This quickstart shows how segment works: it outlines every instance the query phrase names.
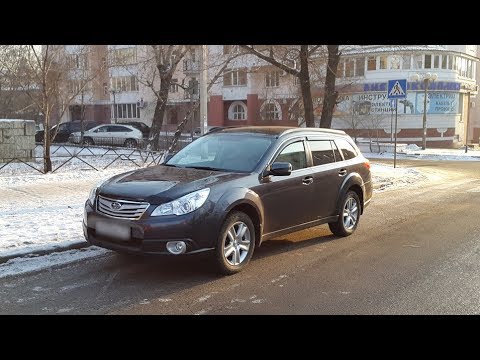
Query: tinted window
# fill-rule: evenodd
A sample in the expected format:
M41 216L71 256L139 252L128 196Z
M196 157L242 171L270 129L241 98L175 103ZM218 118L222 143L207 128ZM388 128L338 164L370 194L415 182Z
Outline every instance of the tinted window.
M331 142L335 156L335 161L342 161L342 157L338 148L334 141L331 141Z
M313 166L321 165L335 162L334 153L331 144L330 140L309 140L308 142L311 149L313 164Z
M127 128L123 126L110 126L109 129L110 132L129 132L133 130L128 128Z
M67 130L67 124L63 123L64 124L60 124L58 128L60 129L57 131L62 132Z
M72 132L82 131L81 130L81 123L71 123L70 128Z
M246 136L243 134L228 134L217 133L201 137L191 143L172 157L166 164L182 167L206 167L221 170L245 172L250 172L254 170L263 156L274 140L272 137L262 136Z
M109 131L108 128L110 127L106 126L102 126L104 127L101 127L94 131L97 132L105 132Z
M336 139L335 141L337 144L342 153L345 160L348 160L353 158L357 156L356 150L355 149L349 142L344 139Z
M299 141L288 145L283 149L274 162L289 162L292 166L292 170L302 169L306 167L306 156L303 141Z

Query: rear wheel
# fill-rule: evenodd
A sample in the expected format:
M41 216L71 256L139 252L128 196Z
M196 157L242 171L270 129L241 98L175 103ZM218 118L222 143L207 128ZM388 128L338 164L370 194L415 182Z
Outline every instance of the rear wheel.
M125 147L130 148L135 148L137 147L137 143L136 140L132 139L127 139L126 141L125 139L124 145Z
M85 145L89 146L94 145L94 143L93 139L92 139L88 137L86 138L84 138L83 143Z
M342 200L341 205L341 211L338 219L336 222L328 223L329 227L333 234L344 237L352 234L357 228L360 217L360 201L358 195L353 191L348 191Z
M255 232L253 223L249 216L242 212L237 211L230 214L225 221L220 232L217 242L214 254L217 268L223 275L232 275L242 270L248 263L253 255L255 244Z

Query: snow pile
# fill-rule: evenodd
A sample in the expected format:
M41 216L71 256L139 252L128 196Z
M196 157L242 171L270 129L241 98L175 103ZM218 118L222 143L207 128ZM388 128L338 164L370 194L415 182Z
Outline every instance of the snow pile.
M52 268L56 266L83 260L89 258L103 256L111 251L93 246L91 247L75 250L70 250L62 252L55 252L47 255L17 258L11 259L0 265L0 279L9 276L23 274L41 270L43 269Z
M424 181L428 179L425 175L414 169L397 167L393 169L393 165L371 164L372 181L374 186L374 191L383 191L387 189L404 187L405 186Z
M405 150L419 150L422 148L420 147L415 144L407 144L409 145L405 146Z

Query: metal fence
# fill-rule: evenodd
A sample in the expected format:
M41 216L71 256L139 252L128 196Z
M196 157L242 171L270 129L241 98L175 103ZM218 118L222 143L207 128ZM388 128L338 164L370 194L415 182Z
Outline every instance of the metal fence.
M122 143L116 138L102 137L90 142L84 142L84 144L63 143L61 144L52 144L50 148L50 153L52 164L52 173L62 169L67 170L72 167L85 166L96 171L106 169L114 165L144 167L159 164L164 153L170 144L175 133L172 133L167 136L162 136L160 140L160 151L153 151L146 149L146 141L140 141L133 146L133 143L125 144L125 138ZM43 162L43 143L37 143L30 159L20 158L5 159L0 164L0 175L7 172L11 174L18 174L27 173L33 171L44 173ZM174 151L178 151L187 145L192 141L192 137L188 136L181 136Z

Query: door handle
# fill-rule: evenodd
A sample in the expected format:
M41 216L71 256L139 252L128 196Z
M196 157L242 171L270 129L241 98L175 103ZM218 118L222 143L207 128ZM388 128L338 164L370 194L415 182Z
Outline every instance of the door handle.
M346 169L342 169L338 171L339 176L345 176L347 174L347 170Z
M310 185L314 180L312 176L308 176L302 179L302 184L306 185Z

